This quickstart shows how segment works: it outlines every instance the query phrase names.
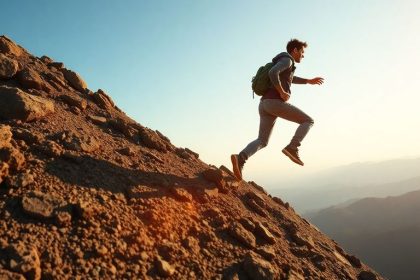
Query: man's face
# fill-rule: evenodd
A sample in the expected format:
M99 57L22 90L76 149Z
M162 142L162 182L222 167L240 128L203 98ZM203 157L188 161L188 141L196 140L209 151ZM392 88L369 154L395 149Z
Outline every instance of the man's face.
M297 63L300 63L301 61L304 57L304 47L303 47L299 49L295 48L292 53L292 56Z

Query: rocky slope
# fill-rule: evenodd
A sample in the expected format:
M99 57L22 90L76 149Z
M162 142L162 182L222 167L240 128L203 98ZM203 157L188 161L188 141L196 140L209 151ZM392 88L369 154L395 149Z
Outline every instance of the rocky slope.
M263 188L252 182L236 181L229 170L224 167L217 168L199 160L199 155L186 148L175 147L167 137L134 121L125 115L102 89L93 93L78 74L46 56L40 58L33 56L5 36L0 36L0 279L161 279L383 279L358 259L342 250L337 244L295 213L293 209L279 198L269 196Z

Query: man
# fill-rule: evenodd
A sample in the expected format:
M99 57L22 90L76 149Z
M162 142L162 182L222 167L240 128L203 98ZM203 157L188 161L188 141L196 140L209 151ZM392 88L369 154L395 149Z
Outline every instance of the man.
M231 155L231 159L235 176L240 180L242 179L242 170L246 160L259 150L267 145L277 117L298 123L299 125L290 143L281 151L294 162L300 165L304 165L298 154L298 148L309 130L314 123L312 118L296 107L287 102L290 98L291 92L290 88L292 83L303 84L322 85L324 79L320 77L309 79L301 78L294 75L295 68L295 63L300 63L304 57L304 53L307 43L292 38L288 43L286 48L288 52L283 52L274 57L272 61L274 65L269 72L269 77L272 85L262 97L259 106L260 123L258 138L250 143L238 154Z

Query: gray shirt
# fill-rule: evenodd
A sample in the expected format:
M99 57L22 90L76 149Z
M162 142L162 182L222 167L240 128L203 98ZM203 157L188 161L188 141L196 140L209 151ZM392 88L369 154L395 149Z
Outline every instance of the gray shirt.
M281 83L279 78L279 74L292 66L292 59L287 57L282 57L271 69L269 72L269 77L271 81L271 82L275 88L279 86ZM305 84L307 83L307 79L302 78L295 76L293 76L293 78L292 83L299 84Z

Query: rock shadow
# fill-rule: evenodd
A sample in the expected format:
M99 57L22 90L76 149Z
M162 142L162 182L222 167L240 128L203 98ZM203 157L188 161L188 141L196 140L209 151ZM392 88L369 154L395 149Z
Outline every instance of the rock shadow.
M161 190L168 190L172 187L180 187L190 189L198 189L213 188L213 186L198 174L193 178L182 177L177 175L126 168L105 160L95 158L88 155L81 156L75 156L71 158L63 157L59 157L47 163L45 170L48 173L57 177L65 183L71 184L87 188L101 189L115 193L122 193L125 195L134 188L140 186L149 188L147 192L143 192L142 198L164 197L166 192Z

